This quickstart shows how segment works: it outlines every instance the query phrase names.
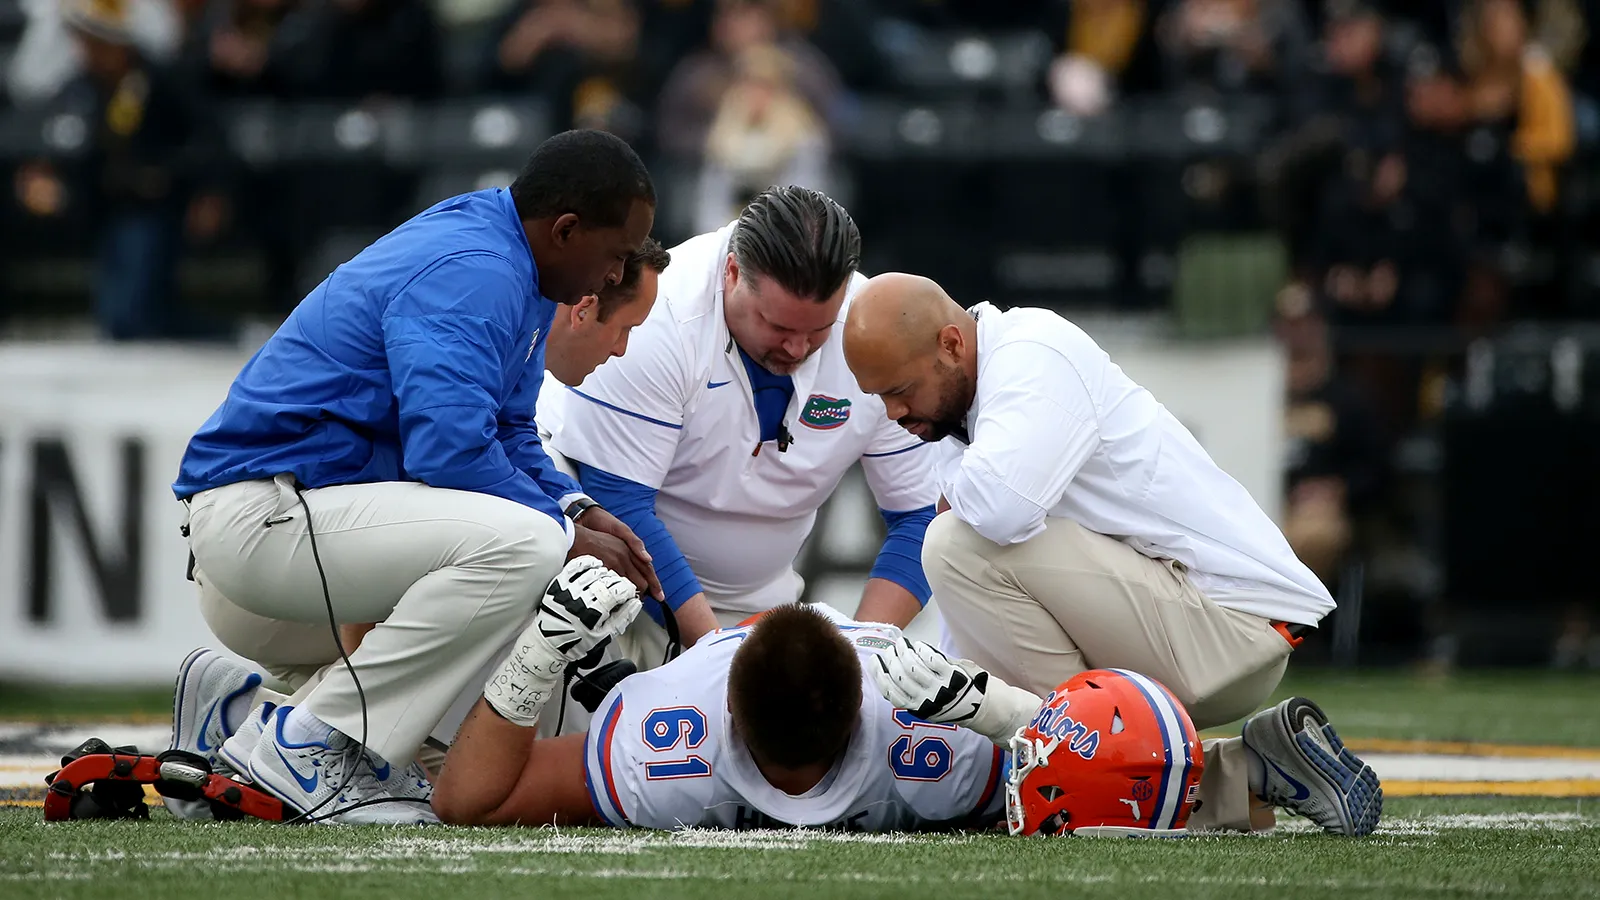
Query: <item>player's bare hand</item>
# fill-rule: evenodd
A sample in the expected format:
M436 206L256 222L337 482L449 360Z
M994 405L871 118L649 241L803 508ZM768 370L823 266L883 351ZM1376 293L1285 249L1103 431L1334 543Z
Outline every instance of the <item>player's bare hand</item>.
M575 524L575 537L568 557L569 561L585 555L598 559L607 568L632 582L641 593L651 590L652 585L656 584L653 570L647 564L643 567L625 542L617 536L582 525ZM589 519L589 515L584 515L585 522Z
M582 527L603 533L621 540L628 549L637 567L647 582L639 585L641 591L649 594L659 600L664 600L664 594L653 566L653 560L642 540L629 527L601 507L592 507L581 514Z

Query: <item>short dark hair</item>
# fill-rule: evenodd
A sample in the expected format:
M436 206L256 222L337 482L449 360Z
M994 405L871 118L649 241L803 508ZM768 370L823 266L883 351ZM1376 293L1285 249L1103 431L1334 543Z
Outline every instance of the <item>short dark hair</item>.
M664 272L672 260L668 252L656 239L647 237L639 250L627 259L621 280L616 285L607 285L598 295L598 319L603 322L620 307L633 302L643 269L648 268L658 273Z
M653 183L643 162L624 140L599 130L570 130L547 139L534 150L510 190L519 218L525 221L575 213L587 227L614 228L624 226L634 201L642 200L653 207L657 204Z
M861 241L858 228L844 208L821 192L792 185L766 189L742 210L731 237L731 250L741 270L772 279L795 296L820 302L832 296L860 267Z
M836 625L815 609L801 603L773 608L759 619L734 655L729 671L728 690L729 707L738 734L757 761L790 768L833 761L844 750L859 719L862 700L862 671L856 649Z

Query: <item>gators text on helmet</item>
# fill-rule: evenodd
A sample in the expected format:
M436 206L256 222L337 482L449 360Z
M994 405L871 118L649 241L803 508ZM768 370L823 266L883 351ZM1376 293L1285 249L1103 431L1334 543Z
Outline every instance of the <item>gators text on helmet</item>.
M1145 676L1118 668L1083 671L1050 693L1030 724L1018 731L1011 740L1012 762L1006 785L1008 830L1013 835L1082 833L1156 837L1181 836L1197 799L1204 758L1196 730L1185 709L1163 685Z

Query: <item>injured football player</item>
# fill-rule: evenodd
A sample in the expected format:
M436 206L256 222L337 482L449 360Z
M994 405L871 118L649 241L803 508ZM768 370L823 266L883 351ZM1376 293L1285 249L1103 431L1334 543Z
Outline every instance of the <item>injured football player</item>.
M789 604L766 613L752 625L718 630L663 667L632 675L613 688L597 710L587 733L538 740L534 727L546 700L559 692L560 673L598 645L586 635L561 645L548 639L539 619L526 631L512 656L490 680L452 745L433 795L434 808L444 822L463 824L595 824L670 829L684 827L754 828L820 826L863 831L923 830L996 825L1004 816L1004 750L979 733L950 725L924 723L891 706L866 678L864 664L903 639L893 626L854 622L824 607ZM594 634L614 633L627 624L594 609ZM615 590L629 593L633 586L618 577ZM553 590L545 606L560 605L559 592Z

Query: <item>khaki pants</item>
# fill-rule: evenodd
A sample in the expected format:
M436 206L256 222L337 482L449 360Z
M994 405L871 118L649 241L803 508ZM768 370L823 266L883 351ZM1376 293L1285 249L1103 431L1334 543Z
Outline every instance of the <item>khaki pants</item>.
M287 699L290 695L300 700L302 689L318 680L323 667L339 659L339 647L328 624L315 625L268 618L251 612L235 604L219 592L197 562L194 577L199 588L201 613L211 631L225 647L253 662L270 676L262 685Z
M1148 558L1123 543L1061 518L1046 519L1046 531L1023 543L1003 546L990 542L949 512L937 516L926 533L922 563L955 641L970 658L1008 682L1043 696L1081 671L1094 668L1125 667L1160 681L1184 704L1198 729L1231 722L1259 708L1281 681L1291 647L1266 619L1217 606L1190 583L1181 564ZM1189 822L1192 828L1250 829L1246 753L1238 737L1205 742L1206 763L1201 786L1201 805Z
M564 563L568 545L560 525L547 515L501 498L410 483L378 483L305 490L335 618L341 624L378 622L351 658L367 700L366 745L384 760L408 763L448 708L493 657L525 627L545 589ZM201 493L190 502L189 527L203 614L221 641L234 652L261 665L294 691L306 711L357 740L363 735L361 700L344 665L326 665L338 656L301 506L287 477L234 484Z

